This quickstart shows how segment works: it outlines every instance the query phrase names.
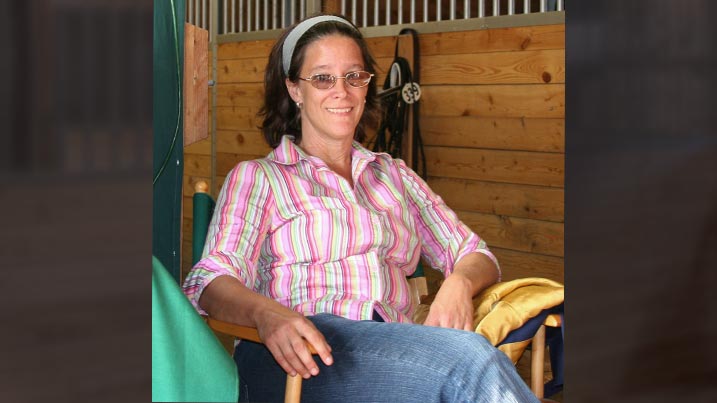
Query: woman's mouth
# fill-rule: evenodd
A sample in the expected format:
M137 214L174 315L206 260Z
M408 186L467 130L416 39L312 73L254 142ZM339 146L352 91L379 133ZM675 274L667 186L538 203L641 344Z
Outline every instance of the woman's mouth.
M340 114L348 113L349 112L354 108L351 107L347 107L349 108L327 108L326 110L331 113Z

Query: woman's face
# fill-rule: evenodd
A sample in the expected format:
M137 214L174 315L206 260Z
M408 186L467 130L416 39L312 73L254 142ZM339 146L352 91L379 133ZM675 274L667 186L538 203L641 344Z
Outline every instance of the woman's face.
M351 86L342 79L337 79L335 85L329 89L316 89L309 81L299 80L296 84L287 80L286 84L293 101L302 103L301 116L302 138L308 139L314 136L313 140L320 139L324 141L337 140L352 140L357 126L363 113L368 86L357 88ZM365 69L360 49L353 39L340 35L332 35L317 40L306 47L303 64L298 77L308 78L316 74L327 74L342 78L348 73Z

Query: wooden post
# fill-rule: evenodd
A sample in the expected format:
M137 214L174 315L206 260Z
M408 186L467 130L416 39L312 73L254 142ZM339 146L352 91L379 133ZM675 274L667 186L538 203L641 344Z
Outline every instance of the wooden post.
M183 98L183 114L184 118L183 133L185 147L193 143L208 137L208 95L209 91L208 82L208 56L209 36L208 31L185 22Z
M543 376L545 355L545 325L541 325L535 335L532 342L531 359L531 389L537 398L543 398L544 390L544 378Z
M287 375L286 387L285 398L285 403L296 403L300 402L302 383L303 378L298 374L294 376Z

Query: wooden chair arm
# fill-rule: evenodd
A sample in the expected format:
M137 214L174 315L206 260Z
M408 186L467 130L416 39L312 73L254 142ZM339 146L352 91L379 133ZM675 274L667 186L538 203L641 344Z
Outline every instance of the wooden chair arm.
M206 317L206 321L210 328L218 332L233 336L240 339L264 344L263 343L256 328L238 325L231 323L215 319L210 317ZM310 343L306 342L307 347L313 355L318 354Z
M263 344L256 328L238 325L209 317L205 317L206 321L210 328L218 332L233 336L243 340L251 341ZM292 376L287 374L286 380L285 403L299 403L302 386L302 379L300 375ZM311 344L306 342L307 347L314 356L317 353Z

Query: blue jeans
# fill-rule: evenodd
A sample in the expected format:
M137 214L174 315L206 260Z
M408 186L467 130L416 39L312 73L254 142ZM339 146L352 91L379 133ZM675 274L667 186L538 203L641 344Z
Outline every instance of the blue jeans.
M308 317L323 334L332 349L334 364L327 367L315 356L320 371L319 375L303 381L302 402L388 402L392 403L413 402L538 402L505 354L496 349L482 336L471 332L410 324L384 323L373 321L355 321L327 314ZM240 402L282 402L285 389L285 373L262 344L243 341L237 346L234 356L240 378Z

